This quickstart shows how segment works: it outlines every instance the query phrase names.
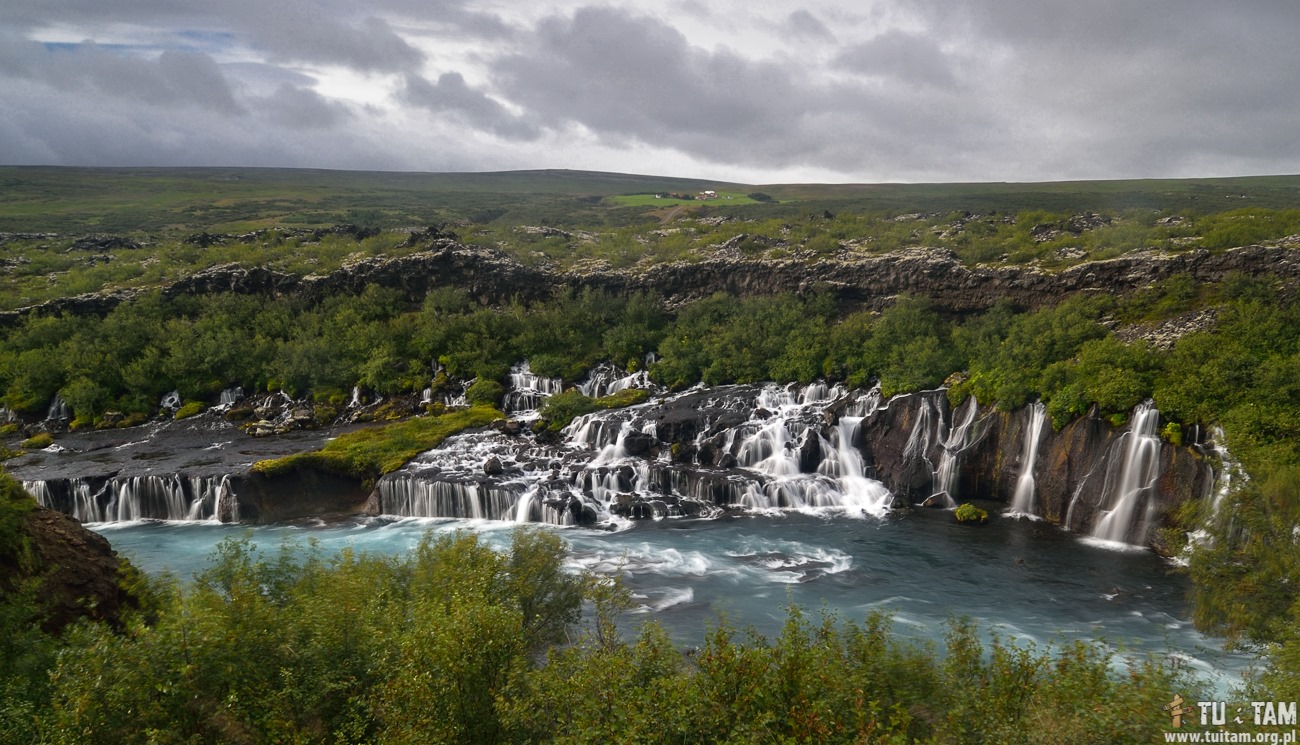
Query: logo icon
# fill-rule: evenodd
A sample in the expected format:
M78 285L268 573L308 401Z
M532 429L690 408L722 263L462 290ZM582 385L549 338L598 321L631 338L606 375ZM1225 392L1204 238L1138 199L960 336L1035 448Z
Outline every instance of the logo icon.
M1179 694L1175 694L1171 702L1165 705L1163 709L1172 717L1172 728L1182 728L1182 716L1194 713L1196 709L1190 706L1183 706L1185 702L1184 698Z

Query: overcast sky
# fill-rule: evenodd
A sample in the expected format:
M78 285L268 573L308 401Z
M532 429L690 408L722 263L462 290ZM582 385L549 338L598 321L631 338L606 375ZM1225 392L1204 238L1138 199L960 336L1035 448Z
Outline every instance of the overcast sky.
M633 2L372 0L0 0L0 163L72 165L221 165L436 171L563 168L715 178L753 183L1042 180L1300 173L1300 3L1295 0L861 0L807 4L726 0Z

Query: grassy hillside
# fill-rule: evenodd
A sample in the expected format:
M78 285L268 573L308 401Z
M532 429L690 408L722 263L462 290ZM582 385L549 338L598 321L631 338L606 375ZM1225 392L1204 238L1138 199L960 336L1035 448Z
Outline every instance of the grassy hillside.
M666 192L693 193L708 189L739 195L762 191L781 203L754 204L745 198L688 205L689 210L768 217L796 216L822 210L889 213L969 211L1118 211L1134 208L1205 213L1248 207L1281 208L1300 203L1300 176L999 184L795 184L754 186L692 179L562 170L479 173L412 173L240 168L104 168L0 167L0 231L146 233L209 231L237 232L276 225L318 226L349 222L389 227L426 224L449 220L485 224L627 225L645 219L664 205L643 199L608 199Z

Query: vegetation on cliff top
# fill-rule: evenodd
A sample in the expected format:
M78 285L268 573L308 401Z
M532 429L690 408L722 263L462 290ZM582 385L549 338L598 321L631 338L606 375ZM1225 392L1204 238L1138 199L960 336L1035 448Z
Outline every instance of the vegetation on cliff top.
M436 415L422 416L345 433L327 442L322 449L256 462L252 468L254 472L270 477L300 468L313 468L370 481L403 466L420 453L436 447L448 437L473 427L482 427L505 416L491 406L476 406L470 408Z

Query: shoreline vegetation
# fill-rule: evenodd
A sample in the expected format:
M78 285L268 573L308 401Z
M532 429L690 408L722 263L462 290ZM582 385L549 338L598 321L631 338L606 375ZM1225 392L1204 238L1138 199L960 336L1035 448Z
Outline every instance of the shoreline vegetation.
M559 289L545 299L485 305L466 287L438 287L414 305L401 290L370 285L355 294L326 296L210 294L165 298L156 286L229 261L307 276L370 257L413 251L405 224L438 224L438 234L497 249L532 265L633 267L719 255L812 262L927 247L951 250L967 265L991 263L1048 270L1147 251L1219 251L1249 244L1300 245L1299 178L1039 185L777 188L565 173L449 178L436 190L411 175L357 175L353 191L332 192L335 175L307 172L292 191L274 171L139 169L137 187L120 186L127 171L0 168L0 193L25 195L0 207L4 262L0 306L10 308L104 288L137 288L138 295L101 314L31 314L0 331L0 401L13 415L5 436L31 442L57 395L75 429L149 420L172 390L194 411L235 386L339 405L354 387L385 397L468 386L476 407L433 413L341 436L321 450L258 465L269 474L306 462L373 479L462 428L490 424L510 367L526 358L535 374L572 381L604 361L677 390L695 383L833 380L861 387L877 380L886 396L945 385L954 405L969 396L1010 411L1040 399L1057 429L1094 409L1118 427L1136 404L1153 398L1167 424L1161 436L1178 443L1192 427L1219 426L1248 479L1236 479L1215 516L1203 501L1188 504L1168 538L1188 555L1196 625L1262 651L1267 664L1243 695L1280 701L1300 700L1300 462L1300 308L1294 287L1260 268L1208 285L1179 274L1123 295L1078 294L1037 310L997 301L982 313L947 313L917 289L879 310L837 303L826 287L740 298L720 294L672 306L655 294ZM1159 707L1193 684L1154 660L1139 661L1122 677L1085 644L1047 651L978 642L973 629L957 620L942 654L899 644L884 619L812 621L796 608L778 640L757 639L721 626L702 649L683 655L651 625L637 640L624 640L610 624L621 601L617 586L558 572L562 546L545 532L521 531L509 555L497 555L467 537L424 544L410 560L254 554L246 543L222 544L211 570L189 588L168 579L134 578L143 609L115 626L88 623L57 635L41 632L38 588L8 581L0 612L4 659L0 742L68 741L423 741L745 740L767 732L805 741L1068 742L1148 741L1166 724ZM34 570L23 530L28 498L8 488L0 508L0 559L14 576ZM706 190L769 197L729 206L706 200L664 223L652 204L620 207L610 196ZM608 402L573 393L554 398L546 415L552 428L601 406L636 404L634 392ZM195 198L199 182L225 175L239 185L227 198ZM74 210L77 182L102 197ZM585 632L570 631L586 601ZM43 213L35 183L54 197ZM115 213L130 192L137 207Z

